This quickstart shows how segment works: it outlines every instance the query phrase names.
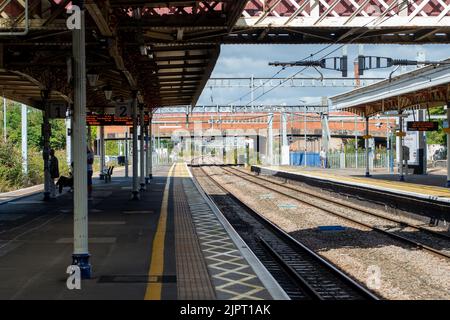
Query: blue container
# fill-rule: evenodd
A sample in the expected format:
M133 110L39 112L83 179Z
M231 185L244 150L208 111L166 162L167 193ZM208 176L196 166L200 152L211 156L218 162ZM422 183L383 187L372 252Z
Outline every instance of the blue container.
M321 166L319 153L315 153L309 152L306 153L306 160L305 157L305 153L303 152L291 152L290 155L290 165L297 166L305 166L305 160L306 162L306 166L315 167L319 167Z

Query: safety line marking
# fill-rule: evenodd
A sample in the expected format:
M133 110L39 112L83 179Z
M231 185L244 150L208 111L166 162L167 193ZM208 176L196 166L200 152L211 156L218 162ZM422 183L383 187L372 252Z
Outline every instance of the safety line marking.
M170 169L167 176L167 180L164 191L159 219L157 229L153 241L151 262L148 275L154 277L163 276L164 266L164 248L165 240L168 209L168 203L171 177L176 165L175 163ZM147 287L144 299L147 300L160 300L162 292L162 282L150 282Z

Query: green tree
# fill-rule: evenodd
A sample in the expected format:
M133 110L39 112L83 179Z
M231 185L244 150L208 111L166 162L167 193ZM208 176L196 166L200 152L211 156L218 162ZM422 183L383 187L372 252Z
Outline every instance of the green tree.
M443 130L443 120L440 119L436 121L440 122L439 123L439 130L437 131L431 131L426 133L427 143L428 144L434 144L445 145L446 143L447 136ZM437 107L435 108L431 108L430 111L430 115L445 115L445 112L444 107Z

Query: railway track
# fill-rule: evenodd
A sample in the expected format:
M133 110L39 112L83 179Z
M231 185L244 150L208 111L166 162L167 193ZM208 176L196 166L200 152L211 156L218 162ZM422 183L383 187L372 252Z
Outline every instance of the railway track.
M292 299L309 300L369 300L378 299L378 297L352 278L338 269L332 264L324 259L300 242L293 238L285 232L249 207L216 181L201 167L192 167L193 174L206 193L219 208L230 223L278 282Z
M351 204L338 201L310 192L304 188L300 190L297 188L265 178L254 175L235 168L227 167L218 167L223 171L276 193L320 210L332 215L369 229L378 232L403 243L405 243L413 247L428 251L433 254L446 259L450 259L450 254L433 246L436 243L442 243L441 247L446 248L450 248L450 236L446 234L441 233L419 226L411 224L392 218L390 218L367 209L360 208ZM352 217L348 214L339 213L329 207L313 201L318 200L353 211L359 215L363 215L397 224L397 229L393 228L385 228L365 222ZM400 229L409 228L422 234L412 234L409 236L401 235L395 232ZM307 200L299 194L309 196ZM282 190L289 190L287 192Z

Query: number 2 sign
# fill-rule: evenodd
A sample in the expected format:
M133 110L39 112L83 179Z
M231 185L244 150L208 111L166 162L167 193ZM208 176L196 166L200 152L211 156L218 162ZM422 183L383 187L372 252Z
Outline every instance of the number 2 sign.
M118 102L115 109L115 116L120 118L131 117L131 103L129 102Z

